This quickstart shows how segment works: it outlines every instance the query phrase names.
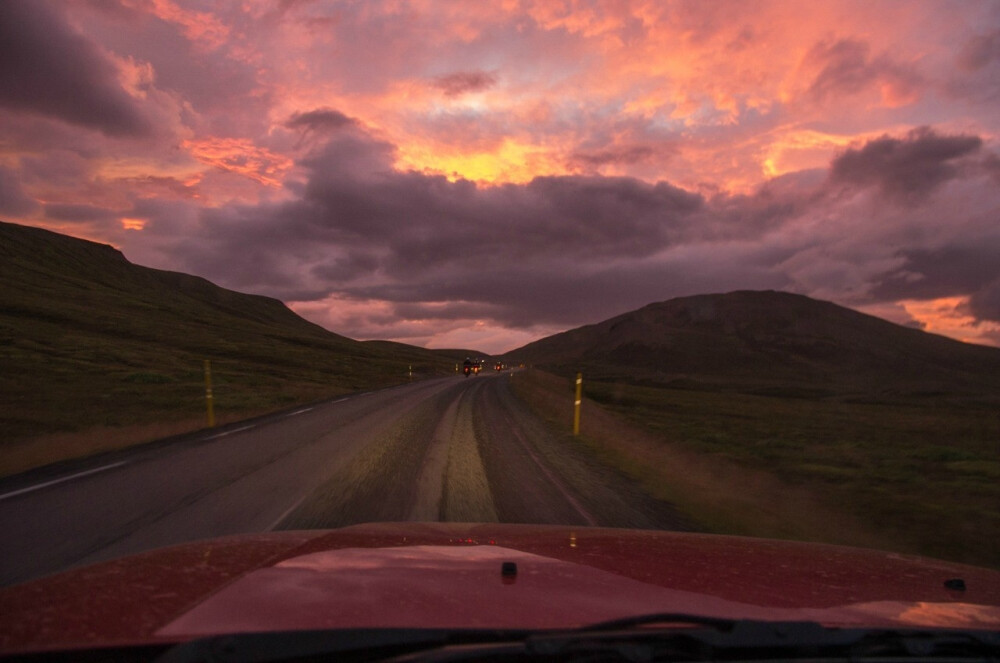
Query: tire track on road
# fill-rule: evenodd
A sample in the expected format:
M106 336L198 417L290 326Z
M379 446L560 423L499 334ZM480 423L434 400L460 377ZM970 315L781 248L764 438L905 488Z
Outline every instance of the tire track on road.
M465 390L457 401L456 414L450 437L447 466L445 472L442 519L451 522L497 522L498 518L491 490L485 471L473 422L473 411L479 395L483 390L485 382L479 381L470 389Z

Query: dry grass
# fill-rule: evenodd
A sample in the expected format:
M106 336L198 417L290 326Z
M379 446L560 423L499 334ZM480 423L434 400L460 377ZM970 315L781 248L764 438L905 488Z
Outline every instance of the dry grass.
M621 470L638 481L651 496L670 501L708 532L801 540L886 549L910 553L919 552L915 545L879 532L822 500L806 488L790 485L765 472L743 466L721 458L695 453L623 420L588 399L584 399L580 441L605 462ZM572 426L571 389L565 379L532 370L519 373L514 380L516 393L540 415L569 432Z

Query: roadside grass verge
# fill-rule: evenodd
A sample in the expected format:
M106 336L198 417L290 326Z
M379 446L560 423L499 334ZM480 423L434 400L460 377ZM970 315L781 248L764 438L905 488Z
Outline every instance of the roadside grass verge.
M988 405L943 401L848 402L843 400L789 398L586 382L580 441L606 462L634 477L652 496L672 502L707 531L869 547L1000 568L1000 415ZM573 381L531 369L514 375L515 391L536 413L571 434Z
M201 278L132 265L114 248L38 229L0 222L0 397L0 476L15 473L37 466L199 429L207 425L203 360L211 360L216 422L242 419L356 391L399 384L411 379L452 374L460 354L427 350L396 343L358 342L332 333L299 317L278 300L222 289Z

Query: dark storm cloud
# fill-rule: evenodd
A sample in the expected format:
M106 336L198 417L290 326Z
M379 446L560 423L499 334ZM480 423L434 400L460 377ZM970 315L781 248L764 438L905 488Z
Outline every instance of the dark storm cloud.
M300 136L296 147L301 147L307 143L315 144L335 132L357 126L356 120L336 110L323 108L301 113L295 113L283 125L290 130L298 132Z
M996 322L1000 322L1000 278L999 278L972 293L968 305L969 313L978 320L990 320Z
M653 185L629 178L583 177L538 177L528 184L481 188L468 181L451 182L442 177L392 171L392 147L356 133L335 138L321 152L304 162L312 171L305 195L303 215L329 235L345 242L377 243L393 253L389 269L398 276L430 268L444 259L462 262L494 260L499 251L516 250L521 256L547 254L557 245L579 256L649 255L665 245L671 238L687 233L692 216L703 204L701 197L663 183Z
M903 265L882 277L873 290L875 296L886 300L913 299L923 300L949 297L958 294L970 295L969 305L972 313L979 319L1000 321L1000 234L992 237L982 237L980 243L973 246L953 246L932 250L915 249L903 251L900 255L904 260Z
M19 216L31 214L38 208L38 203L24 192L18 177L14 171L0 165L0 214Z
M966 194L939 186L954 177L976 186L993 181L984 173L979 137L942 135L925 128L899 138L880 138L837 157L830 171L801 172L773 179L750 194L704 196L672 186L623 177L575 176L539 177L527 183L487 186L420 173L394 170L396 148L351 123L340 128L299 164L308 178L298 198L281 203L223 206L200 214L172 253L187 260L187 269L237 289L299 302L319 302L332 295L353 302L380 302L370 315L391 316L384 321L368 318L352 329L382 329L392 321L488 319L511 328L584 324L674 296L739 289L785 289L831 298L828 293L849 290L865 294L851 304L973 295L968 307L982 317L994 315L996 294L991 285L1000 279L1000 240L925 248L915 227L938 228L938 211L951 209L953 196ZM822 218L856 217L858 209L843 210L842 187L872 184L897 195L921 189L926 204L918 209L871 201L867 217L846 234L817 222ZM985 191L977 217L963 216L955 238L983 233L997 196ZM957 167L968 156L970 167ZM884 264L899 264L887 273Z
M471 299L503 294L511 307L515 300L533 299L528 315L545 314L553 292L539 287L620 260L634 261L698 233L697 220L706 205L702 197L664 183L650 184L629 178L573 177L540 177L527 184L481 187L467 181L393 170L394 147L353 128L338 133L302 163L310 177L301 199L279 205L229 206L203 213L200 237L180 247L191 271L224 278L228 286L296 300L316 299L334 291L364 297L405 284L395 295L414 302L454 297Z
M432 82L433 87L442 90L446 97L455 97L466 93L483 91L496 85L498 79L495 74L481 71L472 71L468 72L459 72L435 78Z
M310 274L323 282L343 282L356 277L360 274L372 273L380 268L380 260L373 252L353 251L344 256L329 260L310 270Z
M634 145L630 146L623 146L588 152L577 152L571 155L570 164L591 168L614 164L632 164L648 160L657 154L655 149L645 145Z
M904 200L917 200L927 197L934 189L959 175L959 160L978 151L982 145L982 139L977 136L958 135L954 136L939 135L929 128L923 127L912 131L903 139L886 136L869 142L859 149L852 149L837 157L832 163L830 175L833 182L862 186L877 185L887 196Z
M45 204L44 209L45 217L49 219L78 222L105 221L120 217L121 213L116 211L85 204Z
M137 136L149 134L151 125L117 81L115 68L90 41L72 30L60 14L46 3L21 0L6 0L0 3L0 106L56 118L72 124L98 130L110 136Z
M295 130L307 130L321 133L335 131L341 128L356 124L355 120L338 111L330 109L318 109L313 111L295 114L284 124L287 128Z
M977 100L995 104L1000 97L1000 30L975 36L965 43L958 51L955 60L958 75L949 76L944 89L953 96L966 100Z
M996 31L989 34L976 36L969 40L959 52L957 60L960 66L967 71L978 71L992 64L1000 61L1000 31Z
M443 318L443 313L437 302L454 302L448 308L457 320L482 315L512 328L528 328L540 324L553 324L567 327L593 322L681 294L728 291L737 287L755 289L786 289L792 283L786 276L773 271L767 257L745 249L735 251L708 247L678 251L677 255L650 261L582 261L572 254L561 255L557 246L550 255L532 260L519 260L515 251L504 255L506 261L460 270L449 269L427 278L417 277L376 286L348 287L347 292L356 298L384 300L408 305L407 311L414 320L422 310L428 317Z

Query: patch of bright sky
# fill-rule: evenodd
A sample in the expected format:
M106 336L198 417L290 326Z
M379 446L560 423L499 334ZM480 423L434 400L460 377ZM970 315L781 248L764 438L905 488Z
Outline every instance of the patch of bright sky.
M1000 323L985 321L977 322L975 318L963 312L969 301L969 297L948 297L928 301L912 300L904 300L899 303L914 320L921 324L924 331L942 335L966 342L991 345L996 345L996 339L1000 334Z

